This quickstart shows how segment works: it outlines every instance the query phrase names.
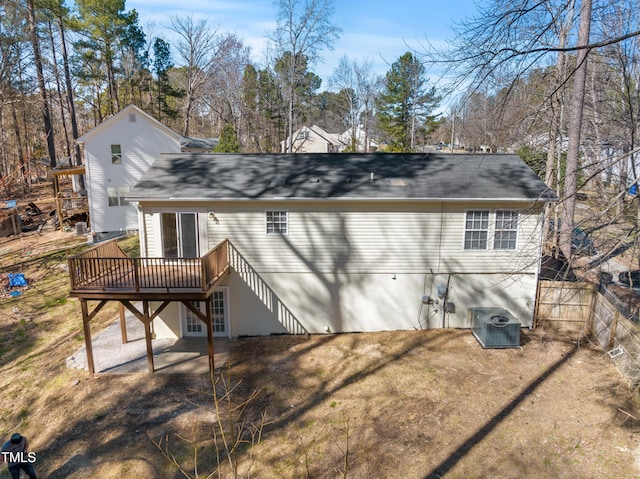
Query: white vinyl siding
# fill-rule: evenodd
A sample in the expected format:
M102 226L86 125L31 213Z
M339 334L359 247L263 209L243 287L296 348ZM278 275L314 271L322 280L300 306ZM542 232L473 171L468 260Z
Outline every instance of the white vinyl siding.
M259 271L278 272L308 272L311 264L317 273L395 273L408 272L419 273L448 270L459 272L492 272L524 268L535 270L530 256L536 257L538 240L537 213L521 214L519 250L516 258L511 251L489 249L485 250L466 251L461 248L461 239L464 235L465 206L409 203L402 206L327 202L321 205L292 204L287 208L288 235L265 235L265 210L245 205L216 205L209 208L216 211L217 222L208 217L207 226L208 248L212 248L225 238L229 238L251 265Z
M265 211L284 211L282 201L258 202L199 202L190 207L198 210L202 254L226 238L230 239L231 273L222 279L222 285L232 292L226 305L232 314L230 329L232 336L305 332L322 333L327 325L332 332L444 327L442 314L419 306L423 294L436 295L438 286L449 285L449 300L455 304L455 312L447 316L446 327L468 327L467 307L504 307L528 325L535 296L536 271L539 249L541 208L530 210L525 202L514 202L498 205L494 202L439 203L363 201L287 201L288 235L265 235ZM149 256L161 256L160 215L176 207L171 203L154 202L143 204L147 237L142 239ZM461 243L464 236L467 211L489 211L488 247L484 250L464 250ZM518 211L517 250L493 249L496 211ZM417 309L421 311L420 319L415 318Z
M142 113L136 113L137 122L133 123L129 121L130 110L125 109L86 135L85 144L86 177L90 208L91 228L96 233L111 231L138 230L139 224L137 210L134 206L118 208L109 207L109 199L108 188L117 186L130 188L137 183L142 175L161 153L176 153L180 151L178 135L172 137L169 131L165 131ZM123 158L122 164L113 164L111 146L120 146L120 153Z

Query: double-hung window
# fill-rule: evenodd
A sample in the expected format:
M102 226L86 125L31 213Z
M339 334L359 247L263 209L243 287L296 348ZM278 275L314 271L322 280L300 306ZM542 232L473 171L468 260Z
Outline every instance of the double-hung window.
M465 217L464 240L464 250L486 250L492 248L495 250L516 250L519 221L519 211L515 210L499 210L495 212L495 216L493 219L489 210L467 210ZM490 230L493 234L493 238L489 240Z
M494 249L505 250L515 250L516 248L518 225L519 211L501 210L496 212L494 240Z
M288 211L281 211L271 210L266 212L266 235L288 235Z
M119 187L107 187L108 205L111 206L127 206L131 203L126 199L126 196L129 192L129 186L121 186Z
M121 145L119 144L112 144L111 147L111 158L112 164L122 164L122 154Z
M465 225L464 250L487 250L487 243L489 227L489 210L471 210L466 212Z

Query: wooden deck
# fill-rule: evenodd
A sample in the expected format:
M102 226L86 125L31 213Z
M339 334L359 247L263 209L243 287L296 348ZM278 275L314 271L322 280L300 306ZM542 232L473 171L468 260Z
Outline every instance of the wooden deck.
M129 258L118 245L115 239L99 245L69 259L69 268L71 285L70 296L83 299L172 300L205 300L221 277L229 271L228 252L228 240L223 241L200 258Z
M206 326L209 369L214 372L214 352L211 311L211 296L216 285L229 270L229 241L225 240L199 258L134 258L127 256L114 239L98 245L68 259L71 286L70 296L80 299L88 366L91 377L95 374L90 322L108 301L120 302L120 319L123 343L127 343L124 309L128 309L144 326L145 340L149 373L154 371L151 324L171 301L179 301L202 321ZM205 301L204 312L193 306L192 301ZM91 311L88 304L90 300L98 300L97 304ZM152 304L155 300L162 303L152 311ZM138 309L134 302L142 302L142 310Z
M69 188L63 191L63 178L67 178L65 182L70 182L72 177L85 175L85 167L81 166L52 171L55 202L56 210L60 224L67 223L75 217L85 217L88 224L90 224L88 198L80 195Z

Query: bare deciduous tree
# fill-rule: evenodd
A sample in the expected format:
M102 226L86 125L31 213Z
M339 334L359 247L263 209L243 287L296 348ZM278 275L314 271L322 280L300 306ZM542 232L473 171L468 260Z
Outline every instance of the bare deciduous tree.
M557 162L558 139L563 123L564 109L569 117L567 162L561 191L562 215L561 249L566 256L570 257L579 166L579 157L586 74L586 59L589 51L604 48L638 36L640 31L631 25L611 35L601 32L597 41L590 42L590 25L592 0L582 0L579 4L573 0L495 0L484 4L477 17L465 21L458 27L456 36L449 51L445 52L426 51L426 55L433 61L449 68L445 73L455 76L454 87L466 86L471 95L479 90L495 95L502 87L510 88L529 71L536 68L546 68L552 64L556 64L555 87L550 90L557 93L565 83L571 82L574 88L571 103L564 106L562 98L549 93L539 100L541 111L545 102L551 105L551 125L548 131L552 139L548 158L549 166L553 165L558 176L560 170ZM580 12L580 26L577 40L573 40L572 30L575 12ZM610 9L615 2L603 0L597 4L599 9ZM575 57L575 65L564 72L565 65L573 63ZM573 57L569 63L566 57L568 52ZM554 178L550 169L546 179Z
M374 98L378 92L380 81L373 72L372 63L366 59L359 62L343 56L330 79L330 83L346 101L350 108L345 119L345 127L351 131L350 138L350 147L351 151L358 151L360 142L365 153L369 151L369 130L373 107ZM363 138L359 137L361 130Z
M179 35L179 39L175 45L178 55L184 66L184 74L181 80L181 86L184 93L184 120L183 135L189 136L190 125L195 108L202 97L203 89L208 79L208 73L211 69L215 61L219 38L216 29L211 30L206 19L196 23L191 15L186 15L182 17L172 17L170 29Z
M272 41L275 47L278 57L286 58L288 62L284 85L288 107L288 123L287 127L289 142L287 150L292 152L293 138L294 105L296 98L296 86L301 70L306 70L307 65L313 65L318 58L321 50L325 48L332 49L342 30L331 22L334 9L332 0L277 0L277 26L272 35Z
M570 111L568 134L568 146L565 178L564 197L562 203L562 221L560 229L560 247L566 258L570 258L572 254L572 246L577 187L577 175L584 104L587 73L587 57L589 50L581 48L578 52ZM590 38L592 0L582 0L580 12L580 23L578 37L578 47L588 46Z

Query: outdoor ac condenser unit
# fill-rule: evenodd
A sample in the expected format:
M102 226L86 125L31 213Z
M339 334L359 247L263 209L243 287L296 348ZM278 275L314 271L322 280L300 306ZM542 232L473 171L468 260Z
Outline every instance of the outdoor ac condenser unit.
M508 310L497 308L478 307L470 309L473 333L483 348L518 348L520 344L520 334L521 324Z
M76 230L76 234L79 235L86 234L87 232L87 223L85 222L78 222L75 224Z

